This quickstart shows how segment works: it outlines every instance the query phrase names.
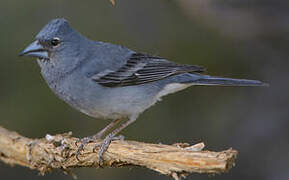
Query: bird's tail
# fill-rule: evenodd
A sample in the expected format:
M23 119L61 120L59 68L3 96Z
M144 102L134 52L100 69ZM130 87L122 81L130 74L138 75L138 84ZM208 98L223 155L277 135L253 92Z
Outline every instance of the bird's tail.
M208 76L203 76L199 79L194 81L193 83L197 85L211 85L228 86L268 86L268 84L257 80L238 79L229 78L217 77L206 75Z

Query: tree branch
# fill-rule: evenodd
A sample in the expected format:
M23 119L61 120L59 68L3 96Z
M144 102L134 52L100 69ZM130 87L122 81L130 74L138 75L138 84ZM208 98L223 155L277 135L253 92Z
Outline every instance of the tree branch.
M115 0L110 0L111 3L114 7L115 3Z
M201 143L193 146L181 143L172 145L153 144L131 141L120 141L113 141L104 155L104 162L103 167L112 167L139 166L147 168L172 177L176 179L187 176L190 173L202 173L217 174L227 172L234 164L237 153L237 151L230 149L221 152L201 151L205 144ZM12 132L0 127L0 159L4 162L11 165L18 165L27 167L40 171L42 175L54 169L61 169L68 173L71 168L86 167L98 167L97 163L97 154L92 152L94 145L100 141L86 145L83 152L79 156L80 161L76 160L75 155L78 147L75 144L77 138L72 137L71 133L55 135L55 136L48 135L44 138L38 139L30 139L22 136L15 132Z

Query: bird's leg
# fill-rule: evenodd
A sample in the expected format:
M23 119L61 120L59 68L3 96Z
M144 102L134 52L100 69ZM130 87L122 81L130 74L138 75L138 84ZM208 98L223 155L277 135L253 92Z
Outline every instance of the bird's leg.
M98 139L100 139L104 134L118 123L121 119L116 119L114 120L104 128L103 129L93 136L93 138Z
M117 128L113 131L107 135L101 144L97 145L94 147L94 151L98 148L99 148L98 153L98 164L101 165L103 161L103 154L105 153L109 146L112 140L118 140L120 139L118 135L117 138L115 135L117 134L132 123L136 120L136 116L132 116L134 117L130 117L130 119L122 124Z
M120 119L116 119L114 120L104 128L96 134L92 136L83 138L78 140L78 141L75 142L76 146L79 143L81 143L80 146L79 146L75 156L78 161L80 159L78 157L80 153L83 149L85 145L91 142L92 142L97 139L100 139L103 135L104 134L113 127L120 121Z

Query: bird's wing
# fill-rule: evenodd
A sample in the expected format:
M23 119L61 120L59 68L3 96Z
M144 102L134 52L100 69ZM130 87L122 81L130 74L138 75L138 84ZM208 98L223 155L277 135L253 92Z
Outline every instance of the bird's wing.
M185 73L190 73L195 72L199 73L204 71L204 68L199 66L187 65L181 65L171 62L159 57L139 53L135 53L127 60L126 64L121 67L116 71L106 70L97 74L92 77L92 79L103 86L108 87L117 87L130 86L142 84L151 82L159 80L175 75Z

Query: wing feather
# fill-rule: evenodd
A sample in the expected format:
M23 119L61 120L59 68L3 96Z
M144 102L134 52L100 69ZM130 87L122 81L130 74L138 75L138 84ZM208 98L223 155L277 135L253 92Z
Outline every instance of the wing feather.
M119 87L137 85L151 82L159 80L175 75L185 73L191 73L195 72L199 73L204 71L204 67L189 65L181 65L171 62L160 57L147 55L140 53L134 53L130 58L125 65L116 71L111 71L107 70L104 72L98 73L91 78L98 83L106 87Z

